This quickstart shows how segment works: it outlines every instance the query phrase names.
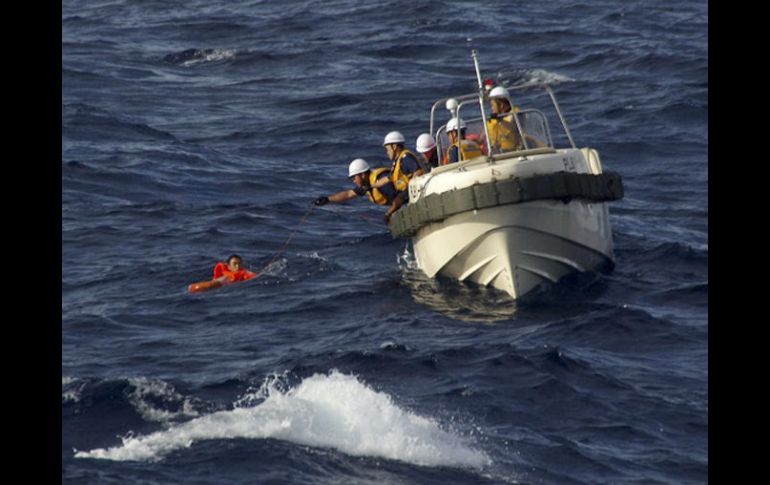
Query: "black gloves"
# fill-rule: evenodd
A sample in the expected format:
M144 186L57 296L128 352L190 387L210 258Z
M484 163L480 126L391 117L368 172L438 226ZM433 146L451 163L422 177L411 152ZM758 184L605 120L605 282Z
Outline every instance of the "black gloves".
M328 203L329 203L329 198L326 196L321 196L314 201L313 204L317 206L322 206Z

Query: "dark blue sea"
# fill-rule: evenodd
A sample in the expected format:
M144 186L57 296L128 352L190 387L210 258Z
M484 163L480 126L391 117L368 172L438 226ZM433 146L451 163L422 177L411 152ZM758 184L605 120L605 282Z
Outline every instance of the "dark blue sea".
M708 483L708 5L702 1L369 1L351 0L283 1L67 0L61 10L61 258L61 482L71 484L699 484ZM404 132L409 146L427 128L433 101L477 89L470 49L478 49L482 75L508 85L551 82L577 145L597 148L605 169L622 174L626 197L609 205L617 262L610 273L575 275L519 304L495 290L424 276L415 264L409 240L393 239L382 220L383 209L362 199L314 208L314 198L350 188L346 165L357 156L386 166L382 139L391 129ZM238 252L261 277L207 293L188 294L186 285L210 278L214 263Z

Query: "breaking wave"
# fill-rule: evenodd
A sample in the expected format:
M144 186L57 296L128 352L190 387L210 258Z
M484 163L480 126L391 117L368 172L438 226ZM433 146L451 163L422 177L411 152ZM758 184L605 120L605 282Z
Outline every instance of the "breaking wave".
M434 420L419 416L396 405L388 394L374 390L353 376L332 371L327 375L317 374L305 379L297 386L286 391L281 379L270 379L255 393L239 400L239 406L264 399L256 405L217 412L144 436L129 436L122 438L122 445L109 448L75 452L77 458L97 458L115 460L155 461L172 451L189 447L200 440L245 438L256 439L275 438L303 445L333 448L350 455L380 457L426 466L457 466L478 468L492 463L486 454L469 446L462 437L442 429Z
M234 59L236 56L236 49L217 49L213 48L197 49L193 48L164 56L163 60L168 63L185 67L189 67L197 64L206 62L227 61Z

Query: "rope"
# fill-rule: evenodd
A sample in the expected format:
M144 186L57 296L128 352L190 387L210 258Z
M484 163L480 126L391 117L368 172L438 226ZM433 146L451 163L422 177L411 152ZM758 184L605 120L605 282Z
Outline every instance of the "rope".
M368 216L360 214L356 215L365 222L378 227L381 228L384 226L383 219L381 218L376 218L372 216Z
M274 255L257 273L259 276L280 256L284 253L294 236L315 206L311 205L301 218L299 222L289 236L280 249ZM380 227L383 225L380 219L377 219L359 214L358 217L369 223Z
M311 205L309 209L304 214L295 228L284 243L280 250L271 258L269 262L260 269L256 274L261 275L278 257L284 253L290 242L305 220L315 206Z

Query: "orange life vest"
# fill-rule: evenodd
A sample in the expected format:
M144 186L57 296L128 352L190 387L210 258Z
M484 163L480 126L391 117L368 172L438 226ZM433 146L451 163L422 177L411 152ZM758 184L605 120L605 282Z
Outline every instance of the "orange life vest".
M517 126L512 114L502 117L490 119L487 124L487 128L489 133L491 145L494 153L498 153L502 151L510 151L523 149L523 144L519 135Z
M229 270L226 264L222 262L218 262L214 269L213 278L214 280L223 276L226 276L228 281L231 282L245 281L253 278L258 275L253 272L249 271L245 269L241 269L235 272Z
M420 161L421 157L419 158L413 153L407 149L404 148L399 154L393 164L391 172L391 179L397 191L401 192L406 191L410 180L414 175L414 173L408 175L402 172L401 167L401 160L407 155L411 155L418 162L418 167L422 167Z
M389 201L387 197L377 188L372 188L367 194L371 202L380 205L388 205L393 201ZM380 177L383 172L387 172L390 170L386 168L377 168L370 171L369 179L368 181L370 187L373 187Z
M257 276L258 274L244 269L234 272L229 270L226 264L222 262L218 262L214 268L213 279L208 281L203 281L191 284L187 287L190 293L196 293L214 289L230 283L249 280ZM227 277L226 281L222 281L216 280L223 276Z
M464 139L461 140L460 149L462 156L458 161L462 161L470 159L482 155L481 149L480 149L478 144L474 141ZM448 148L442 161L440 165L447 165L449 162L449 155L452 147L456 147L459 145L455 143Z

